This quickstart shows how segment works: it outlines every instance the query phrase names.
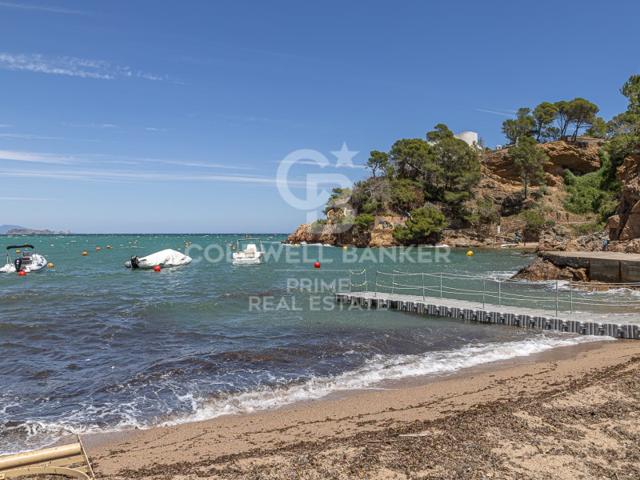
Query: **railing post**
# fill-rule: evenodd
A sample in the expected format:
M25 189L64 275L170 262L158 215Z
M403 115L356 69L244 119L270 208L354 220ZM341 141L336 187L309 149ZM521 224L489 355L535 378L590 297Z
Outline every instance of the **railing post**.
M570 310L570 314L573 314L573 303L572 286L572 282L570 279L569 284L569 292Z
M558 316L559 304L559 284L557 278L555 283L556 287L556 305L555 307L556 317Z
M422 292L422 297L424 303L425 300L425 285L424 276L424 272L421 273Z
M353 292L352 281L352 272L353 271L349 270L349 293L351 293Z
M501 284L500 280L497 280L498 286L498 305L501 306Z
M376 269L374 277L374 295L376 299L377 297L377 288L378 284L377 279L378 273L377 269Z
M368 289L367 272L366 267L364 270L364 283L365 291L369 290Z
M392 275L392 284L391 293L394 294L395 292L395 272L393 272Z
M440 298L443 298L443 272L440 272Z
M482 299L483 311L485 308L485 298L486 284L486 280L487 279L483 278L483 286Z

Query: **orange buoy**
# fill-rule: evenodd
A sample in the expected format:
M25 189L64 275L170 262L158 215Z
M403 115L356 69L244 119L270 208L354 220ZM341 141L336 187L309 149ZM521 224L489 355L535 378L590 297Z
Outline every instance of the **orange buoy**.
M22 270L18 272L18 276L21 276L22 277L27 275L27 272Z
M313 266L315 267L313 268L319 269L321 267L321 263L318 261L316 261Z
M84 250L81 255L84 256L88 256L88 251Z
M157 265L153 267L153 270L156 272L160 272L161 270L161 269L160 265Z

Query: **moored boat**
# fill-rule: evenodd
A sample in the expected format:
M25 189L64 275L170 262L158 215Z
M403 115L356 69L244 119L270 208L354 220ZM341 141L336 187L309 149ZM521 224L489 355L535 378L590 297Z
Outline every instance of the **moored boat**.
M6 248L7 252L11 250L17 250L17 255L12 261L9 253L7 253L6 260L6 264L0 269L0 273L14 273L22 271L28 273L42 271L47 267L47 261L45 257L35 252L35 247L30 244L25 244L21 245L11 245Z
M232 254L232 263L235 265L252 265L261 264L263 259L264 254L264 250L260 241L260 248L254 243L248 243L244 249L240 251L240 241L238 241L237 244L238 251ZM251 239L245 239L246 241Z

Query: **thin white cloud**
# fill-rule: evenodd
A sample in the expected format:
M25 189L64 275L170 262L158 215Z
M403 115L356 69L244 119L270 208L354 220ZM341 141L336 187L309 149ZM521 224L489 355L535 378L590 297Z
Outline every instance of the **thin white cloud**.
M40 153L4 150L0 150L0 160L20 162L49 164L62 165L69 165L78 162L73 157L48 153Z
M9 124L0 124L0 128L9 128L13 126Z
M166 132L167 130L166 128L150 127L145 127L145 130L151 132Z
M0 138L18 139L27 140L46 140L69 141L94 142L98 140L88 139L73 139L62 137L50 136L34 134L12 133L0 133Z
M8 177L49 179L83 181L112 182L204 182L227 183L238 183L271 186L276 186L283 183L276 178L261 176L237 175L191 175L154 172L136 172L93 170L69 170L47 171L4 170L0 171L0 175ZM286 184L290 187L306 187L307 183L303 180L287 180Z
M197 161L124 156L104 154L83 154L69 155L63 154L8 150L0 150L0 162L4 160L6 161L36 163L65 165L90 164L114 164L138 166L164 165L191 168L214 169L242 170L256 170L252 167L239 165L228 165L217 163Z
M34 197L2 196L1 198L0 196L0 201L49 201L56 200L52 198Z
M515 111L509 110L494 110L490 109L476 108L475 111L497 115L502 116L510 117L514 117L516 113Z
M78 57L63 56L53 57L40 54L14 54L0 51L0 68L13 71L25 71L45 74L104 80L109 80L133 78L157 81L166 80L166 76L162 76L140 71L127 66L117 65L106 61L77 58Z
M24 10L37 11L52 13L72 15L85 15L86 13L81 11L52 6L39 5L19 3L0 1L0 8L4 8Z
M118 128L118 125L111 123L80 123L62 122L62 125L65 126L77 128L87 128L108 129L113 129Z

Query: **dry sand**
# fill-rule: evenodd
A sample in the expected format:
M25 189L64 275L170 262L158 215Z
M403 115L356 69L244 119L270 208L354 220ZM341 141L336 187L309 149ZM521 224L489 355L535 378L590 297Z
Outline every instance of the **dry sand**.
M445 378L416 381L384 390L357 392L338 398L304 403L272 411L228 417L170 427L84 438L98 478L119 479L434 479L639 479L640 471L640 341L616 341L561 349L523 361L490 365Z

